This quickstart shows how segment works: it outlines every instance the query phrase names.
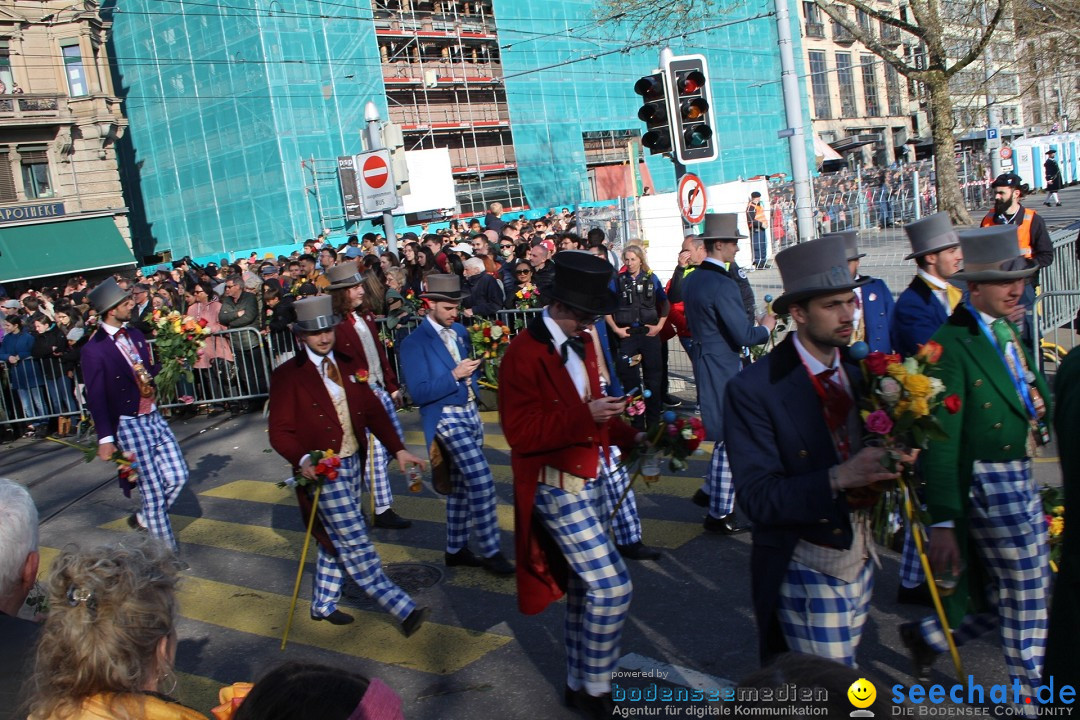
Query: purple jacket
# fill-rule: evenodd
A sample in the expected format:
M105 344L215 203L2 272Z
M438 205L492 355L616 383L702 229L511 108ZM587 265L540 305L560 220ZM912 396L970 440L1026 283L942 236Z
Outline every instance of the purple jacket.
M116 344L103 328L99 328L82 349L81 362L86 391L87 402L93 418L98 438L114 436L121 415L137 415L140 397L134 372ZM144 336L139 330L129 327L129 338L135 343L144 365L152 375L156 375L160 367L152 364L149 347Z

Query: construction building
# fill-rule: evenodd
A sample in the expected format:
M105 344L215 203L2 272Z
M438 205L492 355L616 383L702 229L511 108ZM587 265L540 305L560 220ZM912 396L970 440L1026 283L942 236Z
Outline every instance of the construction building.
M136 240L144 256L171 250L173 257L215 258L249 250L287 248L327 227L334 233L369 229L367 221L346 224L336 174L336 157L361 152L365 102L374 101L382 118L401 124L406 149L448 148L458 203L448 211L458 216L476 216L492 201L526 212L573 206L633 193L628 170L641 164L636 191L658 193L676 189L672 164L660 155L642 158L636 142L642 131L634 82L657 67L659 48L636 41L617 18L599 15L597 3L586 0L382 0L354 5L323 0L169 0L128 0L113 13L117 81L132 125L123 150ZM721 158L693 168L709 184L764 174L790 173L786 141L776 135L785 128L775 22L769 0L752 0L697 26L686 26L668 43L676 54L700 53L708 57Z
M102 19L95 0L72 3L61 0L29 3L0 1L0 283L82 272L89 273L133 264L125 204L114 145L127 126L112 84L108 47L109 23Z

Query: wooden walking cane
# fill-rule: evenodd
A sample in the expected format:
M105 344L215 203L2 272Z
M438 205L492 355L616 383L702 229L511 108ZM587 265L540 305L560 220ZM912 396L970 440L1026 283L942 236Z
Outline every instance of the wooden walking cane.
M964 673L960 656L947 619L923 543L923 529L921 521L915 518L914 510L910 491L904 483L904 508L909 530L912 534L929 589L935 610L942 627L959 681L963 683Z
M317 512L317 507L322 484L320 481L316 486L312 501L312 507L310 517L308 522L299 565L291 601L289 613L280 649L284 652L291 627L303 573L306 562L306 556L312 535L313 527Z

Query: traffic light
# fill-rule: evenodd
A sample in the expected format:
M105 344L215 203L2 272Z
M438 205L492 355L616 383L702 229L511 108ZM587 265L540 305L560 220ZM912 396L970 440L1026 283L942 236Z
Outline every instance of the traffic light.
M701 55L671 57L665 64L664 70L671 92L672 134L675 146L674 151L679 163L689 164L714 160L718 154L717 144L714 135L715 122L711 105L706 59Z
M643 135L641 140L643 147L647 148L651 154L661 154L671 152L672 142L665 78L661 72L639 79L635 84L634 89L636 93L642 96L644 103L638 112L638 118L645 123L647 130Z

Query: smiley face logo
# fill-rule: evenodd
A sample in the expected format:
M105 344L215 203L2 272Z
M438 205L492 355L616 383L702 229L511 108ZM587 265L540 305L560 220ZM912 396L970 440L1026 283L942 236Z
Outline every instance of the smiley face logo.
M864 678L860 678L849 687L847 695L853 706L860 709L864 709L873 704L876 698L876 688L871 682Z

